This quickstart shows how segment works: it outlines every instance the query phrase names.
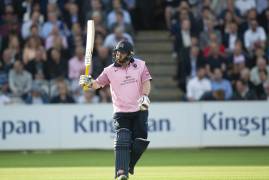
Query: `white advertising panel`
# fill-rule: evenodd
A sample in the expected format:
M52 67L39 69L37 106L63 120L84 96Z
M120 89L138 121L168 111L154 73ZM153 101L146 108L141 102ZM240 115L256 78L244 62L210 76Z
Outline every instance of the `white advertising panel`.
M199 102L197 103L151 103L150 112L148 124L150 148L200 147L247 146L269 146L269 102L241 102L205 103ZM93 105L46 105L24 106L0 106L0 150L64 149L112 149L114 132L112 116L112 104L97 104Z

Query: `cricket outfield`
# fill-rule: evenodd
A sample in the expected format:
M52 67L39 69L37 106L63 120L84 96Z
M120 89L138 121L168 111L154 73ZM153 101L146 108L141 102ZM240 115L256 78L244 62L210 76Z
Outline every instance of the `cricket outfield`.
M130 180L201 180L269 180L269 148L227 148L225 149L183 149L161 150L148 150L145 154L135 170L136 176L130 176ZM0 179L3 180L106 180L113 179L113 151L101 151L95 150L85 151L57 151L17 152L0 152Z

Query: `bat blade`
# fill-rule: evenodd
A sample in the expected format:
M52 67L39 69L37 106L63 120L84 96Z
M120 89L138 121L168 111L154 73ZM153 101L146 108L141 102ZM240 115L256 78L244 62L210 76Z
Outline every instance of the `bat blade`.
M87 39L86 43L85 58L85 75L89 75L90 68L92 59L92 55L94 44L95 29L94 25L94 21L92 20L88 20L87 23ZM87 87L83 87L84 91L88 90L88 88Z

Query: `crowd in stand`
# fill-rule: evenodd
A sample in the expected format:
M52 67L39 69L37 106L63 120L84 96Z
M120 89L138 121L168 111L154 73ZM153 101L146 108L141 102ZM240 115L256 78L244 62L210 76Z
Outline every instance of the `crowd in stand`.
M103 68L112 63L111 51L117 42L125 38L134 44L134 23L140 22L139 26L145 29L150 28L154 23L158 28L161 23L152 19L153 14L160 14L160 9L164 11L164 20L173 40L173 56L177 62L177 70L175 78L185 95L180 99L186 101L209 100L269 100L269 37L269 0L158 0L152 1L132 0L3 0L0 3L0 104L11 104L15 103L32 104L59 103L87 103L110 102L110 95L108 87L97 91L91 90L84 93L78 84L79 75L84 73L84 60L86 33L86 21L93 18L95 25L95 45L92 64L91 74L95 78L102 72ZM134 12L135 6L140 6L143 13ZM154 3L159 5L154 10Z
M269 100L269 67L268 63L269 53L269 40L268 36L269 30L269 0L174 0L166 0L165 17L167 27L171 33L174 50L173 56L177 61L177 74L175 78L178 82L179 86L186 95L181 99L186 101L209 100Z
M132 10L135 0L44 0L40 1L36 0L1 0L0 5L0 104L11 104L15 103L30 104L61 103L91 103L106 102L110 101L110 94L108 88L104 88L98 91L91 90L84 93L78 83L79 76L84 73L84 59L86 35L86 23L88 19L93 19L95 23L95 45L92 64L91 74L95 78L102 72L103 68L112 63L111 54L112 49L119 40L126 39L133 43L134 30L132 24Z

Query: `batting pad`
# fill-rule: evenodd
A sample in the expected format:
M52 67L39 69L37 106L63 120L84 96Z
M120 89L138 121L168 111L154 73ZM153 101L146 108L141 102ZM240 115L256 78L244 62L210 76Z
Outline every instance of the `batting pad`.
M147 140L142 138L136 138L134 142L133 143L131 151L130 167L129 170L130 174L134 174L134 168L136 164L144 152L147 148L150 142L150 141Z
M115 153L115 177L119 177L118 176L123 174L127 176L128 176L128 172L130 160L130 154L131 136L131 131L125 128L122 128L116 131L116 135L114 143Z

